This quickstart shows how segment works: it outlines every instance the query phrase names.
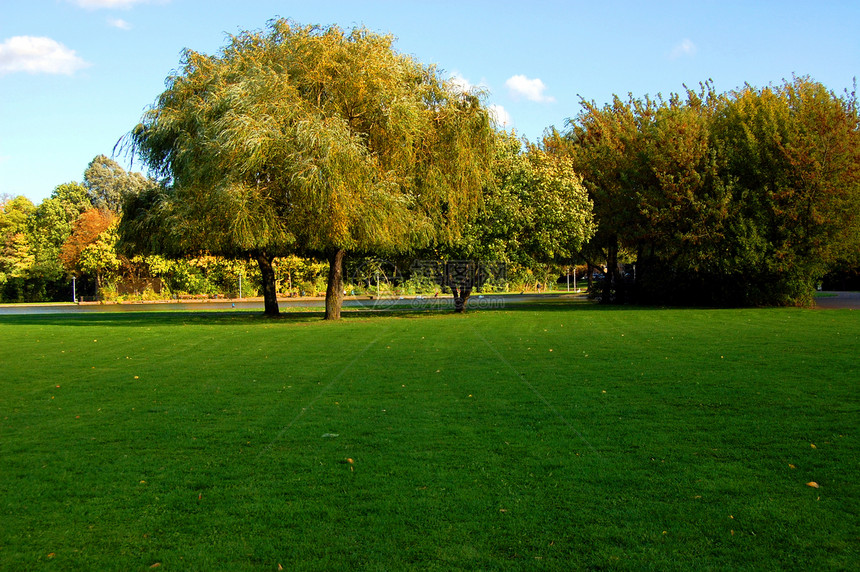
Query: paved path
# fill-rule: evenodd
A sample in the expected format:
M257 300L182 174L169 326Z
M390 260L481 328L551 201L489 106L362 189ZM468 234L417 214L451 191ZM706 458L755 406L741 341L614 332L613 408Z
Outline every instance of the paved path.
M80 304L66 303L27 304L0 304L0 315L23 315L118 312L234 310L264 310L263 299L244 299L242 300L219 300L131 303L109 303L105 304L89 303ZM437 298L430 296L420 296L381 298L346 296L343 305L345 309L360 309L373 310L438 308L453 307L453 298L449 295L441 295ZM497 309L509 304L514 304L557 299L587 300L584 294L551 293L541 294L471 295L469 302L468 309ZM289 312L291 308L324 310L324 298L318 297L306 298L279 298L280 311Z
M263 310L263 301L257 299L236 301L174 302L150 303L102 304L0 304L0 315L31 314L54 314L100 312L180 311L223 310ZM344 301L344 308L359 308L379 310L398 308L400 309L453 306L453 301L449 294L436 299L432 297L417 297L372 299L347 297ZM585 301L584 295L561 293L511 295L473 295L469 302L469 309L490 309L503 307L507 304L512 304L565 299ZM833 296L816 298L816 309L860 309L860 292L830 292ZM288 312L290 308L312 308L323 309L325 300L321 298L291 299L279 299L280 310Z
M827 294L835 294L835 296L820 297L815 299L817 309L860 309L860 292L830 292Z

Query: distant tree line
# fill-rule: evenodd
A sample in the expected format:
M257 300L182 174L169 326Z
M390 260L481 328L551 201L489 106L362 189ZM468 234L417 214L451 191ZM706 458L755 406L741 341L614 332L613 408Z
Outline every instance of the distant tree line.
M36 206L27 197L0 197L0 302L23 302L72 301L72 277L76 279L75 294L78 300L152 300L175 298L256 296L259 292L260 277L255 264L214 256L204 251L192 255L173 258L154 254L142 255L123 252L118 246L118 225L122 217L122 201L156 187L158 183L137 173L128 173L112 159L100 154L86 168L83 183L67 183L57 186L49 197ZM325 286L325 264L296 257L286 257L275 264L277 277L285 293L316 293Z
M709 84L667 98L616 98L602 107L583 100L581 113L569 121L565 132L549 130L542 143L548 152L570 158L593 200L597 232L582 251L582 257L605 274L600 295L604 301L630 301L640 303L740 305L809 305L815 288L829 272L849 276L860 264L860 128L856 92L838 95L808 78L797 78L764 88L748 86L722 95Z
M378 291L388 261L398 294L445 286L462 312L474 287L501 289L546 284L574 265L584 265L593 294L608 303L743 305L809 304L814 289L829 272L860 268L860 126L855 93L838 95L806 77L777 85L717 94L710 83L665 98L617 98L602 107L587 101L562 131L551 128L534 144L495 128L479 91L464 91L433 68L392 50L392 38L360 29L305 27L280 19L263 31L242 33L213 57L187 50L181 68L168 79L167 88L119 147L142 159L155 179L124 171L114 160L100 154L86 169L83 182L60 184L38 207L22 196L0 199L0 298L5 301L69 300L71 276L82 294L108 299L213 296L264 295L266 314L278 314L277 295L326 292L326 318L338 319L344 292ZM402 273L420 261L467 260L495 261L508 267L505 283L438 281L434 283Z
M99 154L85 170L82 182L63 183L37 206L25 197L0 196L0 302L72 301L73 289L77 300L134 301L173 299L257 297L263 295L263 279L257 261L250 257L219 257L204 249L174 255L130 252L120 246L118 227L124 215L123 202L159 190L160 184L137 173L128 173L114 160ZM494 169L501 184L488 185L483 194L487 205L468 226L465 247L459 251L428 249L383 258L366 253L351 256L345 265L344 290L355 295L397 295L451 293L441 278L420 271L425 264L464 256L503 264L504 272L479 282L482 291L528 290L555 280L590 229L590 205L577 177L556 176L556 189L549 185L550 173L542 174L543 187L534 171L536 163L547 156L534 148L524 151L520 141L508 134L497 134ZM277 296L317 296L327 291L328 261L288 254L271 260ZM534 209L549 210L553 206L551 219L533 216ZM565 232L574 234L573 242L564 236Z

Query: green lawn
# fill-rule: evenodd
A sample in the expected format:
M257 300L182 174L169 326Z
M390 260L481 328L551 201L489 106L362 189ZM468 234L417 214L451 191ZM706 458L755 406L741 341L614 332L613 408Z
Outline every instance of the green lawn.
M542 304L466 314L348 314L342 323L326 323L308 312L272 321L245 313L173 313L0 317L0 569L115 570L260 570L544 569L851 569L860 561L860 394L860 321L853 311L605 309L583 304Z

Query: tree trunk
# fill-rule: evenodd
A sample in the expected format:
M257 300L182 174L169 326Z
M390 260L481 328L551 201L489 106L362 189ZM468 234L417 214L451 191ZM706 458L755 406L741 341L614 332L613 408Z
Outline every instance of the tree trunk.
M257 252L255 257L261 272L262 284L264 299L264 315L273 317L279 315L275 274L272 264L273 259L265 253Z
M325 320L339 320L341 317L341 310L343 299L343 262L345 251L341 249L329 255L328 259L329 263L329 268L325 307Z
M604 275L604 285L601 303L605 304L609 304L613 302L613 291L617 286L616 282L617 270L618 242L617 237L613 237L612 242L608 245L607 254L607 264L606 271Z
M471 292L471 287L455 287L451 286L454 298L454 307L455 313L464 313L467 302Z

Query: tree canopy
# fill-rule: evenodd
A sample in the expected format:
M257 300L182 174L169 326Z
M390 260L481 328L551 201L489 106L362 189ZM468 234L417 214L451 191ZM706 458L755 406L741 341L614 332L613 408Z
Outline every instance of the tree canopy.
M96 208L109 211L115 214L121 213L123 203L126 197L137 195L153 184L139 172L128 172L112 159L100 154L91 161L84 173L84 185L91 203Z
M461 258L471 258L528 268L546 264L570 264L594 233L595 227L591 201L579 175L574 171L572 160L568 157L553 153L517 138L514 134L499 133L496 138L492 177L484 189L483 205L475 219L467 225L463 238L446 250Z
M300 26L286 20L274 20L263 32L246 32L232 38L219 54L212 56L186 50L180 70L167 80L167 89L129 135L130 148L162 179L162 186L129 201L120 230L124 244L137 251L177 253L204 250L228 256L251 256L257 260L265 277L274 257L294 253L324 257L331 263L326 309L327 318L339 318L342 295L342 263L345 252L396 252L431 243L456 239L465 221L476 211L489 168L493 130L479 94L459 92L435 70L393 50L391 37L360 29L345 32L337 27ZM265 290L267 313L278 313L273 281Z
M593 200L599 229L584 254L605 260L607 277L603 298L622 300L629 282L620 275L617 253L625 248L636 262L634 293L639 301L730 304L809 304L814 285L839 261L856 261L860 245L860 121L855 94L837 95L809 78L795 78L780 85L758 89L748 86L727 94L717 95L710 84L667 99L619 99L601 108L586 102L564 135L550 134L546 144L553 152L571 157Z

